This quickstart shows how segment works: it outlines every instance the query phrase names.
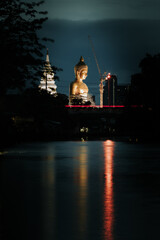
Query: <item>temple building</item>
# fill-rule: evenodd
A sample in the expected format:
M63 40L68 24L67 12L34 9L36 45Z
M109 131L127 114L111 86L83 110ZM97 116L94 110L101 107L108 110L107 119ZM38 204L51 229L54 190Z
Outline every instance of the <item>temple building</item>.
M39 87L40 89L44 89L48 91L48 92L52 94L56 94L57 93L56 88L57 90L57 87L54 80L54 74L53 70L49 61L49 57L48 50L47 48L46 60L44 65L43 72L40 83Z

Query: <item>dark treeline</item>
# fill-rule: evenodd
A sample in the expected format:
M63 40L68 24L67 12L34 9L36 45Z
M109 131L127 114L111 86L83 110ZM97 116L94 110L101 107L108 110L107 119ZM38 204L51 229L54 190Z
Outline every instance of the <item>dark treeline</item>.
M1 56L0 83L0 92L1 96L6 94L7 90L16 88L21 91L24 89L29 79L33 85L38 78L41 70L42 64L42 49L45 47L42 42L42 39L38 38L37 31L42 28L42 24L47 20L46 12L40 12L36 9L44 2L37 2L29 3L18 0L7 0L0 2L0 48Z
M128 97L128 104L131 105L137 104L142 106L143 115L141 118L137 116L137 120L134 125L134 126L138 125L139 121L141 120L143 126L146 126L145 131L145 136L148 134L154 141L154 137L155 139L159 140L160 132L160 54L155 55L153 56L149 54L147 54L141 61L139 64L140 69L141 69L140 73L135 74L131 76L131 86L130 91Z
M159 138L160 130L160 109L159 105L160 101L160 71L160 54L154 56L146 55L139 65L141 72L131 76L131 86L126 99L126 107L123 111L113 110L114 111L107 110L106 112L102 109L85 109L85 113L78 109L71 113L70 109L64 108L68 103L68 97L63 94L52 95L43 90L39 90L37 86L41 76L44 62L43 52L45 41L52 41L54 40L44 38L40 39L38 36L38 30L42 28L43 24L47 19L46 12L37 10L43 1L29 3L18 0L8 0L0 2L0 50L1 54L0 77L0 131L2 143L5 138L7 143L24 140L35 140L47 138L55 139L59 139L76 136L80 137L89 135L93 137L101 137L126 136L144 139L148 136L150 139ZM17 90L18 94L8 94L11 89ZM52 67L55 73L59 70L57 67ZM137 105L142 107L137 109L130 106ZM26 89L29 84L33 84L30 88Z
M152 56L148 54L147 54L145 58L141 60L139 66L141 70L141 72L133 75L131 77L131 91L129 94L129 100L128 98L129 103L136 104L141 104L145 107L149 107L156 111L159 111L160 95L160 54L159 54Z
M53 39L49 39L45 37L39 38L38 31L43 27L43 23L47 20L47 12L38 10L40 6L45 2L43 1L33 1L29 3L27 1L19 0L8 0L4 1L0 1L0 50L1 54L0 75L0 128L2 143L5 137L8 141L7 137L12 138L11 142L18 134L24 135L23 132L31 132L33 127L37 121L41 121L45 119L53 119L53 111L55 114L54 120L57 120L58 116L56 113L57 109L57 105L67 104L65 95L59 94L55 97L51 96L45 91L39 91L37 87L41 78L44 61L43 51L46 47L45 45L46 41L54 42ZM56 75L56 71L62 70L53 65L53 70ZM19 94L8 94L13 90ZM31 89L25 90L29 85ZM58 79L57 74L54 79ZM52 111L54 107L56 110Z

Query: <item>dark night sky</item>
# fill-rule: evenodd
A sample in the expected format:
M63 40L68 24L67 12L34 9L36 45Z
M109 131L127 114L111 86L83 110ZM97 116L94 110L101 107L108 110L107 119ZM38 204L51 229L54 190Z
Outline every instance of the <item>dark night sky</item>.
M74 65L78 62L81 55L84 57L85 61L89 68L88 76L85 82L88 85L90 94L96 95L96 104L99 104L99 75L95 61L88 38L89 34L92 39L99 64L102 73L106 71L117 75L119 84L130 83L130 75L139 71L138 65L140 61L145 55L146 53L155 54L160 53L160 16L159 12L160 6L160 0L155 0L151 1L147 0L137 0L130 2L127 0L80 0L46 0L43 5L43 9L48 11L49 20L45 23L41 32L46 36L54 39L55 43L48 43L47 46L49 48L50 60L51 64L63 68L63 72L59 73L60 78L60 82L57 83L58 87L58 92L64 93L68 95L69 86L70 82L74 80Z

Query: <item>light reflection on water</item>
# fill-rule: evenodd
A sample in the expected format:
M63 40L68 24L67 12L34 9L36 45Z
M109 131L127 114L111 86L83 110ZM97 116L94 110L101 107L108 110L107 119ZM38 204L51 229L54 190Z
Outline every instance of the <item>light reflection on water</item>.
M113 169L114 151L114 142L109 140L108 140L103 143L104 151L104 164L105 178L104 197L104 236L105 236L107 240L113 240L113 230L114 212L114 205L113 186Z
M74 171L74 183L76 188L78 189L76 197L77 207L76 212L78 223L77 222L78 230L78 231L80 235L80 239L84 239L85 236L83 235L86 233L87 229L87 205L88 177L88 171L87 167L88 163L88 149L86 145L83 145L79 147L77 154L77 164L76 171Z
M3 155L0 155L0 233L1 239L7 240L13 238L27 240L49 240L53 239L58 240L66 239L73 240L135 240L158 239L159 229L158 223L160 212L160 196L159 192L160 182L160 150L159 146L149 145L135 145L107 140L108 141L78 142L55 142L23 144L15 148L5 150Z
M42 184L44 191L43 195L44 197L44 202L42 210L43 210L43 223L42 223L45 234L45 238L48 239L54 238L55 236L55 219L53 216L53 212L54 214L56 210L55 206L56 204L55 200L55 196L54 192L55 190L54 186L56 185L56 181L55 162L55 153L53 148L49 145L47 149L47 154L43 156L44 161L42 163L42 168L44 169L42 172ZM50 221L47 220L50 219Z

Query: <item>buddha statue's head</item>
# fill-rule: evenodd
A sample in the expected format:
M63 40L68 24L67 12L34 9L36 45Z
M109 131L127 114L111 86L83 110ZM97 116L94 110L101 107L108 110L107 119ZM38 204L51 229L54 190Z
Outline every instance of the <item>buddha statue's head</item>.
M84 59L81 55L80 61L75 65L74 70L76 78L76 79L81 78L83 81L87 76L88 70L88 66L85 64Z

